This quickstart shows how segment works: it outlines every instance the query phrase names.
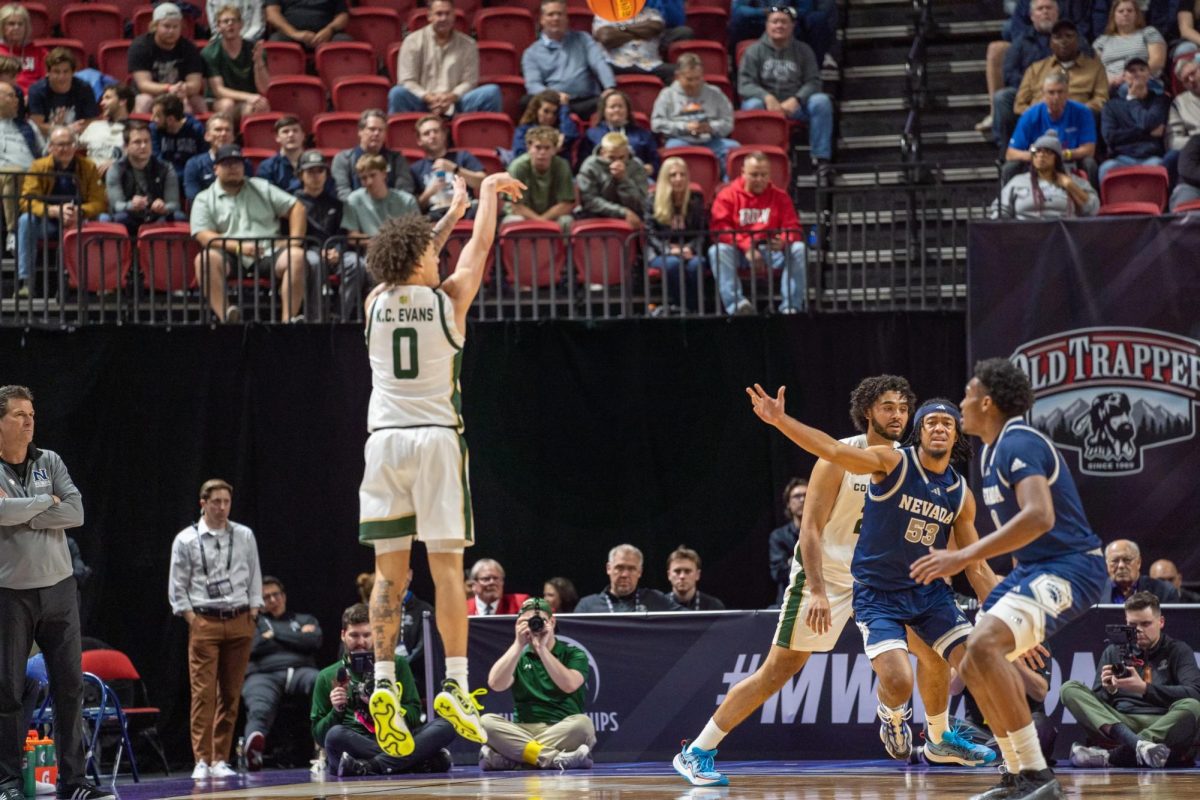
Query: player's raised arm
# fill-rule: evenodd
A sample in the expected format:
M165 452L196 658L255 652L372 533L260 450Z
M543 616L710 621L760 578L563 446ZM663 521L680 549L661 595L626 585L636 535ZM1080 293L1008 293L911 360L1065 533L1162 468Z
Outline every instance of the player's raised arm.
M854 474L887 474L898 464L902 456L891 447L874 447L863 449L844 444L818 429L804 424L787 415L785 411L785 387L781 386L776 397L771 397L757 382L753 387L746 389L756 415L766 423L779 429L782 433L807 452L824 459Z
M456 309L463 315L477 293L483 277L488 257L495 241L500 193L505 193L514 200L520 199L526 186L505 172L490 174L481 184L472 235L460 254L455 270L442 284L442 288L456 303ZM456 179L454 207L466 202L466 183L461 184L461 199L459 181Z

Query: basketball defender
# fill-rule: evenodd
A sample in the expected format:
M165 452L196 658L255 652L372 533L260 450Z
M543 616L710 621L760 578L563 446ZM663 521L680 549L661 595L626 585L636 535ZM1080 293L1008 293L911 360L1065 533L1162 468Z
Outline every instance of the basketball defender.
M698 737L685 744L672 766L693 785L726 785L729 779L714 768L715 749L722 739L803 668L812 652L832 651L851 613L853 579L850 573L851 558L858 539L869 475L855 475L823 458L813 467L791 574L773 644L763 665L751 676L733 687ZM839 441L857 448L884 446L898 447L916 399L906 379L888 374L864 379L850 394L850 418L860 434ZM927 758L939 763L978 764L984 756L979 752L964 752L962 746L941 746L942 736L947 727L947 713L931 713L949 705L949 665L909 630L908 644L918 661L917 684L929 712ZM909 759L911 736L900 737L907 746L890 754L897 758Z
M408 215L388 220L370 244L367 266L379 283L366 299L366 336L372 376L364 475L360 488L360 541L375 548L376 578L369 608L374 642L374 689L369 703L379 746L391 756L411 754L414 743L404 718L394 673L393 654L401 623L401 604L414 540L425 543L436 594L436 621L446 652L444 689L435 698L434 707L464 738L485 743L486 734L479 720L480 705L468 687L467 660L468 620L462 586L464 548L473 543L473 523L458 379L468 310L479 289L495 233L500 191L518 199L525 186L504 172L483 180L472 236L463 249L453 273L443 281L439 275L439 253L456 222L463 217L469 203L465 182L455 178L453 205L435 229L423 215Z
M963 430L980 437L986 445L981 455L983 495L996 526L995 532L956 552L935 549L912 565L911 577L926 584L959 571L968 562L1011 553L1017 567L988 595L969 640L960 670L997 739L1007 769L998 785L972 800L1042 800L1065 797L1060 785L1044 760L1018 672L1010 661L1048 638L1097 602L1107 576L1100 541L1089 526L1076 486L1061 454L1044 434L1024 422L1023 417L1032 408L1034 397L1028 377L1007 359L997 358L978 362L962 400Z

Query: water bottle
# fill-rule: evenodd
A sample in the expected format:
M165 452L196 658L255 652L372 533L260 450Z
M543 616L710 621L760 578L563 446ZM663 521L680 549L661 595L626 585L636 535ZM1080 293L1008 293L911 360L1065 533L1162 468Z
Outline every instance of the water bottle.
M36 793L36 779L35 774L36 748L37 732L31 731L25 743L22 760L23 792L26 797L34 797Z
M248 768L245 752L245 738L243 736L238 738L236 749L236 769L239 776L243 776L247 774Z
M434 175L435 179L442 182L442 188L435 194L430 203L431 207L438 208L448 207L452 203L454 192L448 171L442 170L435 170Z

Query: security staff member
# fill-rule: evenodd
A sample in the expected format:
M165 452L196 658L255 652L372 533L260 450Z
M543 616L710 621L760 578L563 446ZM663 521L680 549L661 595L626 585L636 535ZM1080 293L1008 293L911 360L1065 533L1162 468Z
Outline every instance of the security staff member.
M168 596L174 613L189 622L189 672L191 687L191 740L196 763L192 779L225 778L235 775L226 760L230 752L243 680L251 650L259 609L263 607L261 571L255 538L250 528L229 520L233 488L221 479L209 479L200 489L201 519L180 531L173 542Z

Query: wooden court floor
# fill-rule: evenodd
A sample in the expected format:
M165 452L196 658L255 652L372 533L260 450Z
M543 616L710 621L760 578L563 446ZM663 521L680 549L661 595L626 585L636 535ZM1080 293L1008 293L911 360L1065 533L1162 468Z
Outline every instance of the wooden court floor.
M716 788L691 787L672 773L667 775L660 765L614 765L591 772L545 773L477 773L445 776L409 776L388 780L313 780L281 785L258 785L253 778L239 780L237 786L192 787L192 791L172 796L184 800L252 800L274 798L363 798L367 800L434 798L495 798L499 800L558 800L586 798L597 800L714 800L718 798L754 798L760 800L902 800L964 798L987 789L995 779L994 772L946 770L898 770L893 767L853 766L844 763L835 769L802 765L757 762L745 769L730 764L731 786ZM1059 778L1070 798L1138 798L1142 800L1190 800L1200 797L1200 770L1128 771L1077 771L1059 770ZM120 791L123 800L145 793Z

